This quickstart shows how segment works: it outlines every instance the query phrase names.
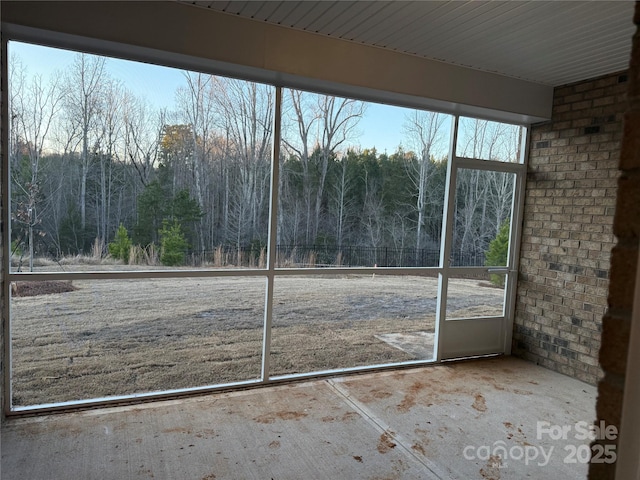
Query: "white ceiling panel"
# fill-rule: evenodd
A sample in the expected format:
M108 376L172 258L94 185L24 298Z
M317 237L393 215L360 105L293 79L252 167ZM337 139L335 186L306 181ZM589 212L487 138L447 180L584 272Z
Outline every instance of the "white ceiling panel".
M631 41L635 28L632 22L634 2L625 0L609 1L495 1L473 0L401 1L328 0L320 1L199 1L182 3L318 34L420 56L426 58L523 79L543 84L556 86L626 69L630 55Z
M323 4L326 10L309 24L305 31L318 33L321 32L325 32L329 26L345 15L348 10L355 7L354 2L346 1L336 1L332 2L327 1L323 2L317 2Z

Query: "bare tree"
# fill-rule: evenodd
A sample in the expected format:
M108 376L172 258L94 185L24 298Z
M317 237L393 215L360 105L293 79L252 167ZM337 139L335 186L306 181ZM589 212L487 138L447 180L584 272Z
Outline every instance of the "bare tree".
M250 240L266 236L266 222L260 222L266 219L265 214L268 205L274 98L273 87L240 80L216 77L215 82L217 89L217 109L222 131L226 132L228 149L227 154L233 161L238 173L237 181L228 189L235 191L236 211L236 244L243 237Z
M203 208L205 199L205 187L206 181L204 177L205 164L214 145L211 141L214 127L216 99L215 81L213 76L201 73L185 72L184 76L188 86L179 88L175 95L178 105L178 113L190 127L193 157L186 159L191 166L196 196L199 205ZM199 246L202 253L205 249L204 236L204 227L202 219L199 223Z
M70 125L73 133L79 136L81 167L80 204L81 226L84 231L86 226L87 179L92 160L92 149L98 144L100 131L97 127L100 116L104 108L104 90L108 76L105 68L106 58L97 56L80 53L76 56L73 64L65 77L65 107Z
M502 224L510 217L513 199L514 183L515 179L513 174L501 172L487 172L488 176L489 186L491 193L491 203L493 216L492 227L488 233L488 237L489 241L495 237L498 233Z
M46 85L41 76L37 75L27 80L26 73L19 61L14 60L11 81L12 87L11 108L11 119L12 141L16 143L14 149L21 145L28 158L28 178L21 178L25 172L21 172L16 158L12 167L12 182L14 187L22 191L25 201L19 203L15 212L15 220L27 226L29 248L30 270L33 270L34 238L34 228L40 221L39 217L43 212L38 212L40 198L40 169L42 156L49 139L49 133L60 106L62 97L57 77L53 77Z
M345 239L345 231L349 220L354 215L353 210L355 203L352 193L356 186L354 179L349 172L349 164L347 156L341 156L337 165L338 169L337 174L330 186L330 201L333 207L335 214L336 245L341 248Z
M100 192L97 203L96 238L100 239L102 246L106 244L110 226L110 212L112 188L113 165L115 161L123 161L122 154L125 133L124 124L124 101L126 93L123 87L116 81L109 79L105 84L104 89L103 112L99 119L100 134L96 153L99 162Z
M283 137L283 142L289 151L300 159L302 166L302 174L303 192L307 211L306 242L310 243L316 239L318 233L322 203L324 197L329 161L332 156L347 146L348 141L358 135L356 128L365 111L366 105L361 101L325 95L312 94L289 89L288 104L284 114L288 117L287 132ZM318 158L313 158L314 149Z
M11 87L9 91L9 122L8 126L9 130L9 162L12 173L18 166L20 158L20 153L24 147L21 132L20 117L22 114L25 93L25 89L27 82L27 73L26 68L20 59L16 56L12 55L8 70L8 83Z
M409 176L417 192L416 203L416 210L418 214L416 232L416 249L420 249L423 243L423 231L425 220L425 214L428 202L428 186L429 180L433 173L432 163L437 149L442 150L443 146L445 121L451 117L440 113L425 111L415 110L407 116L404 132L409 141L409 145L413 148L417 156L417 164Z
M461 255L473 253L477 253L482 247L483 235L481 227L481 214L484 210L483 201L486 197L488 189L488 185L484 171L467 169L460 169L457 176L456 193L455 226L454 241L458 246Z
M145 188L150 182L158 162L164 126L167 122L167 114L166 110L156 111L143 99L135 97L128 92L123 99L123 104L125 147L126 158L132 163L138 174L141 183Z
M376 247L381 245L384 235L384 205L380 191L380 186L375 178L370 176L366 170L364 182L365 186L365 194L363 208L362 223L365 229L368 239L369 246Z
M307 97L302 91L290 89L286 98L287 102L283 110L286 114L286 125L283 117L283 132L282 141L289 152L297 156L301 162L302 172L302 191L305 210L305 244L311 244L311 235L312 183L310 179L310 146L311 130L317 120Z

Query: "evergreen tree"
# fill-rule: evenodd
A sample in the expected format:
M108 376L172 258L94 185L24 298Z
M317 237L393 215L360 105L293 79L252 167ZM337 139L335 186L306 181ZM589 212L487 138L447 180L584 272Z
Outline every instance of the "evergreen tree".
M126 263L128 263L131 246L131 242L129 238L128 233L125 227L121 224L120 224L115 236L114 242L109 243L108 248L110 255L115 258L123 260Z
M137 206L137 210L138 214L137 223L134 229L134 239L137 244L143 245L147 245L158 242L158 233L162 226L165 215L168 208L167 201L167 193L158 180L153 180L138 197Z
M196 199L192 198L188 190L184 189L177 192L170 205L170 211L166 217L170 220L176 221L181 227L187 241L192 245L197 244L197 225L203 215L203 213Z
M502 224L496 237L490 242L488 252L487 250L485 264L487 266L506 266L508 253L509 243L510 225L508 220ZM504 286L505 275L490 274L490 278L492 283L498 286Z
M174 266L184 264L185 257L185 253L189 246L179 224L175 221L171 224L167 221L163 221L163 225L159 232L161 249L160 255L160 259L163 265L168 266Z

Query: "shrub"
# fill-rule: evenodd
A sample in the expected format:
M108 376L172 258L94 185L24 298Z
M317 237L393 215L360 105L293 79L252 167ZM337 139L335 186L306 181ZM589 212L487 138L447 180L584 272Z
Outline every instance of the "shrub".
M168 266L174 266L183 264L185 260L185 252L188 247L188 244L179 224L175 220L171 226L167 221L164 221L162 227L159 232L161 245L160 260L163 265Z
M510 225L508 220L502 224L496 237L491 241L486 255L485 266L505 266L507 262L509 243ZM504 286L505 275L490 274L490 279L492 283L498 286Z
M110 255L115 258L123 260L126 263L128 263L131 247L131 242L129 238L128 233L125 227L121 223L117 231L113 242L109 243L108 248Z
M11 242L11 255L23 256L23 251L21 247L21 243L20 241L16 239Z

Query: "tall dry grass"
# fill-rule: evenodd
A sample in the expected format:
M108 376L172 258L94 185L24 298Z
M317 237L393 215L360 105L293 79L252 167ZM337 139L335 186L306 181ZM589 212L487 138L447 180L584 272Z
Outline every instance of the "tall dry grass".
M161 266L159 249L154 243L144 247L137 245L131 245L127 262L111 257L107 252L106 245L102 239L96 238L88 255L65 255L57 259L49 257L34 257L34 266L42 268L61 266L84 265L102 265L115 266L119 265L138 266ZM248 252L240 250L226 249L222 246L218 246L212 253L203 258L196 255L187 259L189 266L195 267L218 268L251 268L266 269L268 261L268 253L265 247L261 248L259 252ZM318 255L312 251L301 254L294 248L287 254L278 253L276 257L276 267L281 268L313 268L318 266ZM22 271L29 266L29 257L22 254L11 257L12 266L18 271ZM341 266L343 262L342 254L338 253L332 265L323 264L322 266Z
M142 247L139 245L131 245L129 254L128 265L154 266L159 265L159 249L152 243L146 247Z

